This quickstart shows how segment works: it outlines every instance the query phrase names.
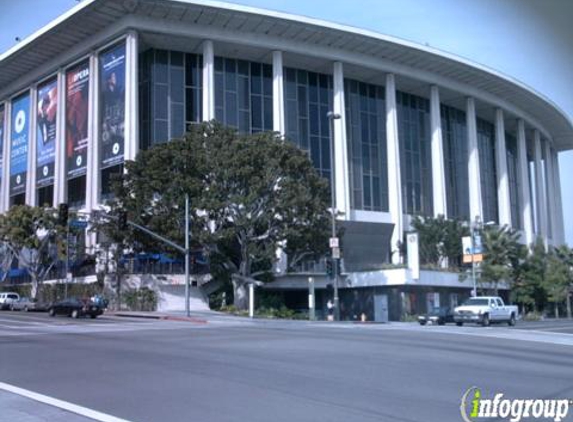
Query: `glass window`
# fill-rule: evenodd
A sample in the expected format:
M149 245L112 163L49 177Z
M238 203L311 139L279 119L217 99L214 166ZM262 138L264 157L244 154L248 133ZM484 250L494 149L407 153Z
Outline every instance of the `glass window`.
M469 220L469 201L468 158L466 116L465 112L454 108L442 105L441 110L443 143L447 206L448 217Z
M414 215L432 215L433 211L432 162L430 143L431 143L429 107L429 101L425 98L397 91L397 103L402 185L403 206L406 213Z
M189 125L202 120L202 57L198 55L172 51L150 49L140 55L140 123L141 147L145 149L173 138L181 137Z
M330 76L285 67L284 72L286 76L284 86L286 105L285 109L286 135L289 140L308 153L315 167L321 175L330 181L330 145L329 124L326 115L332 108L332 80ZM265 93L272 86L272 74L265 75L265 80L270 80L270 87L264 88ZM322 96L318 93L323 90Z
M506 133L506 142L507 164L509 186L510 198L511 219L513 228L519 229L523 228L521 220L521 216L519 210L519 200L518 175L517 146L516 137Z
M216 58L215 75L216 92L215 99L216 119L226 125L236 128L242 133L252 133L264 131L271 131L273 127L272 116L273 111L272 100L272 67L269 65L241 60ZM269 74L271 81L270 90L265 89L265 79Z
M495 135L494 125L482 119L477 118L477 135L480 169L480 175L482 202L483 222L498 222L497 177L495 155Z

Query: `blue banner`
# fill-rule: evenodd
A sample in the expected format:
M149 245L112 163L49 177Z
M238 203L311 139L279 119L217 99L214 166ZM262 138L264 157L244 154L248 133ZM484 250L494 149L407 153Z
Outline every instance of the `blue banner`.
M10 173L10 196L25 193L26 185L29 131L30 99L29 94L26 94L12 101L11 126Z
M100 135L100 167L103 169L122 163L124 158L125 126L125 72L126 46L122 44L111 49L100 55Z
M0 106L0 185L2 180L3 172L3 154L4 136L5 114L4 106Z
M37 113L37 149L36 153L37 161L37 171L36 178L38 187L54 184L55 151L57 112L58 108L57 99L57 80L55 79L38 88Z

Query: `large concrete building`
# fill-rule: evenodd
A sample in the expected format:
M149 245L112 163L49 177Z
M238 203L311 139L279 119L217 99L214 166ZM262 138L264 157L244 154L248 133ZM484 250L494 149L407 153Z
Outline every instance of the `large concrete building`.
M395 248L408 229L411 215L439 216L507 225L519 230L526 244L541 236L548 245L564 243L563 218L558 153L573 148L573 123L550 99L505 75L444 52L372 32L307 18L213 1L185 0L86 0L0 56L1 181L0 210L4 211L14 204L65 204L88 213L102 205L110 193L110 175L122 171L124 160L133 160L138 151L182 135L189 124L215 119L244 132L276 130L308 152L319 173L334 180L334 195L340 222L348 229L344 256L350 279L360 280L370 287L384 284L376 280L366 284L364 272L382 263L401 259ZM333 142L329 139L329 110L341 116L333 121ZM96 241L88 235L88 245Z

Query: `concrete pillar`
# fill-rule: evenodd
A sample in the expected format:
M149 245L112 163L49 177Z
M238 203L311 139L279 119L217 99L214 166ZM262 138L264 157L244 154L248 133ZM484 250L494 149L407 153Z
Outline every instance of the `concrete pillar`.
M9 148L11 124L11 105L9 101L4 102L4 129L3 133L4 133L2 148L2 162L0 188L0 212L6 212L9 207L9 165L10 167L9 158L10 152Z
M274 51L273 54L273 110L273 131L277 132L284 136L286 131L285 124L284 89L283 60L282 51Z
M99 112L99 59L96 53L90 55L89 62L89 96L91 105L88 116L88 138L86 174L86 185L87 191L85 209L89 212L96 208L100 202L100 160L99 135L100 137ZM126 93L128 91L126 86Z
M57 95L58 109L56 125L55 163L54 166L54 181L53 204L56 208L60 203L66 202L67 195L66 194L67 177L66 170L66 142L65 131L66 109L66 75L64 69L59 69L57 76Z
M555 190L556 208L557 236L557 245L566 244L565 234L565 230L563 214L562 192L561 187L559 165L559 161L557 152L554 152L553 154Z
M518 122L517 141L518 181L519 208L521 213L522 226L525 237L525 242L528 246L532 244L534 240L532 212L532 208L529 185L529 165L527 157L527 146L525 130L525 124L523 120L519 118Z
M343 65L339 62L335 62L333 68L333 112L340 115L340 119L334 119L334 129L333 133L334 139L334 166L334 170L336 207L337 211L343 214L338 218L343 219L349 219L350 215L350 195L347 145L345 103Z
M470 220L473 221L478 217L481 221L483 216L482 205L480 168L479 157L479 151L477 141L477 123L474 98L467 98L466 105L466 109L468 149L468 170L469 190Z
M538 228L537 235L542 237L547 246L547 217L546 196L545 187L543 181L541 138L539 130L534 130L534 143L535 183L537 218L537 226Z
M554 181L553 156L551 145L549 141L546 141L544 146L545 152L545 156L544 160L545 164L545 179L546 195L547 217L547 237L553 241L551 242L555 245L557 227L556 204L556 193Z
M386 98L386 125L387 147L388 175L389 203L389 209L394 229L391 240L391 255L392 263L397 264L401 263L401 258L398 247L398 243L403 241L403 225L402 192L398 127L396 96L395 78L393 74L386 75L386 84L385 88Z
M500 226L512 226L508 170L507 167L507 157L505 132L504 115L502 109L497 109L495 115L495 153L497 180L498 207L499 223Z
M30 91L30 104L29 127L28 149L27 166L26 191L26 204L32 206L36 206L36 170L37 130L37 85L34 85Z
M134 30L128 33L126 40L126 69L125 82L126 86L125 123L124 160L134 161L139 150L139 111L138 94L139 90L138 75L138 34Z
M434 216L442 215L447 217L447 196L445 180L445 173L441 116L439 90L437 86L432 86L430 96L431 133L432 134L431 143L432 165L433 197L433 204Z
M203 43L203 72L202 101L202 105L203 121L212 121L215 117L215 88L214 83L215 79L214 60L214 48L212 40L205 40Z

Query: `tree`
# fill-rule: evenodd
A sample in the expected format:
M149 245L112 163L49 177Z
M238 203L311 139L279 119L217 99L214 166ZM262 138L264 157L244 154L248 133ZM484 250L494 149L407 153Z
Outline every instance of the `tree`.
M557 276L557 285L561 282L564 290L560 293L565 297L567 317L570 319L572 318L571 295L573 288L573 250L565 245L563 245L553 249L553 254L559 263L556 267L556 272L561 274L567 279L559 280L559 276Z
M31 297L36 298L39 288L45 277L58 259L49 244L55 242L58 229L53 209L25 206L12 206L6 213L0 216L0 238L13 258L17 258L21 267L27 270L31 278Z
M553 250L549 255L546 268L546 274L544 280L543 285L548 295L548 300L553 303L554 307L555 318L559 318L559 304L565 301L569 293L570 275L570 271L568 266Z
M527 306L531 306L534 312L542 308L546 300L546 294L543 283L546 274L547 260L547 253L542 239L538 238L532 247L531 251L526 257L522 264L521 277L514 283L513 290L517 303L521 303L523 307Z
M496 296L498 293L499 282L504 281L510 283L513 272L512 265L517 263L515 258L520 255L519 249L521 248L519 241L519 233L507 226L498 227L492 226L486 226L482 233L482 242L484 250L484 257L481 266L482 271L481 276L482 280L493 284Z
M418 232L420 249L420 259L423 264L442 267L445 262L451 268L460 268L460 257L462 253L462 237L469 235L469 229L458 220L448 220L442 214L437 217L425 217L417 216L412 219L412 227Z
M234 288L234 304L242 310L247 306L246 284L263 279L270 274L277 250L282 245L294 259L321 253L328 244L328 183L318 175L306 153L276 134L266 133L244 136L231 129L214 123L194 126L184 139L174 140L140 153L134 162L126 162L127 172L122 182L115 187L116 202L111 204L112 212L122 209L128 211L130 219L180 244L184 243L182 225L184 195L189 194L192 205L192 247L200 247L210 257L211 265L217 263L230 275ZM156 250L158 245L152 238L131 233L130 239L135 248Z

